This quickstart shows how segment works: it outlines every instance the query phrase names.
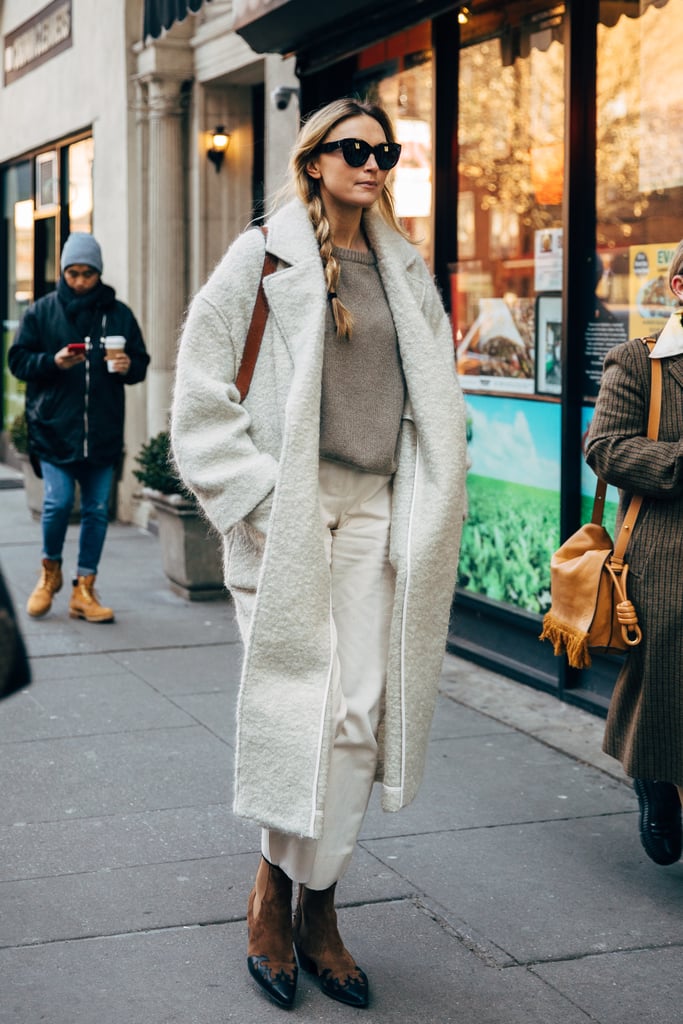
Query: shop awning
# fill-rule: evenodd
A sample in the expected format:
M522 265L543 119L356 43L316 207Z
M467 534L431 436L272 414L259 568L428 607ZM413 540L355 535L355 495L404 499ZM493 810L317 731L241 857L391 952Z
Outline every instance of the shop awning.
M175 22L184 20L189 12L196 13L201 7L203 2L210 2L210 0L144 0L144 15L143 40L149 37L159 38L164 30L168 30Z
M668 0L627 0L626 4L624 0L602 0L600 7L599 22L608 27L613 27L623 15L631 19L641 17L649 7L660 8L666 6Z
M234 21L233 28L257 53L274 52L284 54L314 50L332 37L367 35L370 26L376 26L381 35L391 30L394 22L416 24L454 7L454 0L339 0L332 3L307 0L233 0Z
M257 52L291 53L310 48L315 42L318 33L349 34L369 20L375 22L409 13L413 24L454 7L454 0L377 0L373 3L366 0L335 0L334 4L313 3L309 0L233 0L234 21L233 28ZM212 0L144 0L143 38L158 38L176 22L184 20L188 14L198 12L203 4ZM630 0L632 8L622 3L601 3L601 21L609 25L615 23L623 12L629 17L639 17L650 6L661 9L669 0ZM472 5L476 9L477 4L475 0Z

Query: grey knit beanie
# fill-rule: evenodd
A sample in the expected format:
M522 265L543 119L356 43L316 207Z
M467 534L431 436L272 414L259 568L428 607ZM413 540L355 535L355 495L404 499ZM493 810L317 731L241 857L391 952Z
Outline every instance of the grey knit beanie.
M101 249L98 243L91 234L83 232L74 232L68 236L62 251L60 264L62 272L71 265L87 265L102 273L103 263Z

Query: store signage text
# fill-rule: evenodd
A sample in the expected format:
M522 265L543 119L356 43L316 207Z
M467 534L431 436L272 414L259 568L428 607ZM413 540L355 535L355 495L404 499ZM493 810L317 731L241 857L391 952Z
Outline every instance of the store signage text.
M4 43L4 85L9 84L63 50L72 45L72 33L71 0L55 0L39 13L5 36Z

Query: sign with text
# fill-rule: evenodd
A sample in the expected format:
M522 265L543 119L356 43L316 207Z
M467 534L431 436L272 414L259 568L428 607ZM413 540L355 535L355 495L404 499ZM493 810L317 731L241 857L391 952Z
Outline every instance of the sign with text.
M8 85L46 61L72 45L72 33L71 0L56 0L4 37L4 86Z
M677 302L669 287L668 278L668 270L677 242L630 246L629 256L629 300L630 308L629 333L631 337L652 335L663 328Z

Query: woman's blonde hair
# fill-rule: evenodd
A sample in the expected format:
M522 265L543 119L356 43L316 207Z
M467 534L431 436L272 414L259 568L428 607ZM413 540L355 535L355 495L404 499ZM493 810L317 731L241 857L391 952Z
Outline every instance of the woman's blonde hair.
M336 295L341 267L334 256L330 228L321 197L319 180L308 175L307 165L335 126L347 119L361 115L370 116L381 126L388 142L396 142L395 130L388 113L378 105L348 97L332 102L311 114L302 125L290 156L289 166L291 181L298 197L305 203L314 228L322 259L331 307L339 337L350 338L354 322L352 316ZM377 203L377 209L385 221L405 238L409 237L398 222L393 196L387 178Z

